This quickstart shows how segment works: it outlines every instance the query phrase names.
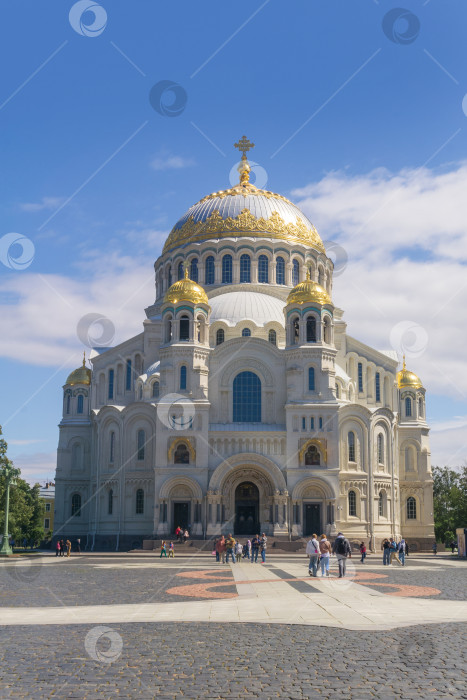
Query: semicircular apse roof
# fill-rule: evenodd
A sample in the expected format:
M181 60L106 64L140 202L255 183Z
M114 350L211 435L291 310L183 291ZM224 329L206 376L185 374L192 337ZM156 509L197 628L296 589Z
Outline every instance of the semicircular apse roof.
M214 297L208 300L212 310L211 315L211 323L218 321L223 321L228 325L232 327L243 321L251 320L258 326L264 326L271 321L275 321L284 326L284 316L283 311L285 304L282 300L268 295L256 292L237 291L235 292L227 292Z

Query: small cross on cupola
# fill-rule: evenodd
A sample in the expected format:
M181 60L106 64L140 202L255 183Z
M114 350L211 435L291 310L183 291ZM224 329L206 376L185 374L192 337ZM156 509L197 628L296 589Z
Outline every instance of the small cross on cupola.
M246 153L256 145L249 140L244 134L241 139L233 146L243 153L242 154L241 162L238 168L238 171L240 175L240 184L244 186L249 183L249 175L251 168L248 162L247 158Z

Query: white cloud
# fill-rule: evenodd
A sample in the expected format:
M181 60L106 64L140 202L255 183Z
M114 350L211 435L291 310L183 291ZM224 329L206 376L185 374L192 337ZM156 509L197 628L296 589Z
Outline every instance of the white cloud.
M8 441L8 445L13 446L21 446L35 444L43 442L46 442L46 440L40 439L20 439L22 440L9 439Z
M43 197L40 202L32 202L20 203L20 208L24 211L33 213L48 210L52 210L56 209L65 201L65 197Z
M161 171L173 169L181 169L192 166L196 163L192 158L186 158L181 156L175 155L168 155L160 155L156 157L152 160L150 164L153 169L157 171Z
M378 348L394 347L401 355L405 348L408 367L421 376L425 386L431 392L467 400L467 358L465 351L467 320L467 197L467 164L461 163L441 173L427 169L407 170L394 174L382 169L354 177L342 172L332 173L319 182L294 191L295 201L317 227L323 240L336 240L347 252L349 260L343 273L334 277L333 300L344 309L349 333ZM403 321L412 322L412 331L403 329Z
M19 454L12 459L14 466L21 469L21 478L25 480L30 484L41 483L41 484L47 480L53 480L55 475L57 455L55 451L48 453Z
M432 456L432 465L441 467L446 466L453 468L459 467L467 462L467 417L465 417L463 424L459 418L456 427L449 427L442 429L435 427L434 425L430 433L430 444ZM450 426L451 422L449 420L446 425ZM453 426L455 425L455 421L452 421Z

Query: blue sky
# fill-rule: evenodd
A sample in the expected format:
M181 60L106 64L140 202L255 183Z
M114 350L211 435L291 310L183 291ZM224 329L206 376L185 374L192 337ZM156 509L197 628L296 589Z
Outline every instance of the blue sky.
M467 185L466 151L467 117L461 104L467 92L465 27L467 10L462 0L405 2L397 20L387 13L399 6L386 0L262 2L240 4L102 0L94 36L85 35L95 16L89 11L80 17L75 2L17 0L3 7L0 45L2 76L0 91L1 189L0 256L8 233L15 232L33 241L35 252L31 264L18 271L0 262L0 303L4 329L0 341L2 384L0 418L12 457L30 480L52 476L61 409L61 387L69 371L79 364L82 346L76 334L76 325L85 313L102 312L114 322L117 342L140 331L144 306L153 302L152 266L172 225L190 205L209 192L228 186L230 169L238 162L233 144L244 132L257 146L249 156L267 172L267 188L288 195L304 209L325 239L337 241L346 251L350 261L335 282L334 301L345 310L349 334L382 348L405 347L411 367L421 375L428 390L434 463L462 463L467 456L467 363L464 354L467 299L465 288L467 252L465 189ZM186 98L177 117L163 116L152 107L148 94L162 80L179 84ZM410 321L414 338L398 324ZM161 103L170 106L170 93L165 92ZM75 29L68 20L73 6Z

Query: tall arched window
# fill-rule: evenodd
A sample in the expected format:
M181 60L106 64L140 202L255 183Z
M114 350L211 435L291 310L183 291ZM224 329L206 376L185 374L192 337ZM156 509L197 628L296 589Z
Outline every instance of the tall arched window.
M165 321L165 341L166 343L170 343L172 339L172 318L170 315Z
M83 414L84 408L84 399L83 395L79 394L77 400L77 413L79 414Z
M131 359L127 359L126 364L126 390L128 391L132 389L132 363Z
M227 284L232 284L232 256L229 254L225 254L222 259L222 283Z
M172 284L172 271L171 266L169 266L167 272L167 285L169 288Z
M135 510L136 514L144 514L144 490L142 489L137 489L136 494Z
M215 264L214 257L211 255L206 258L205 263L205 284L208 285L214 284L215 278Z
M277 343L277 335L275 330L271 329L268 334L268 341L273 344L276 345Z
M184 277L184 272L183 263L181 260L178 264L177 269L177 278L178 280L182 280Z
M378 371L375 375L375 398L376 402L380 402L381 400L381 391L380 378L380 374Z
M258 376L254 373L250 371L243 371L236 376L233 382L233 422L261 422L261 382Z
M110 435L109 454L109 462L112 463L114 462L115 452L115 432L111 431Z
M349 431L348 434L348 461L351 462L356 462L355 443L355 435L353 431Z
M384 438L383 436L380 432L377 437L377 451L378 463L380 464L384 464Z
M190 335L190 325L189 316L184 315L180 318L179 325L179 337L180 341L189 341Z
M297 317L292 320L291 325L291 343L294 345L298 344L299 340L299 320Z
M309 367L308 370L308 390L311 391L315 391L315 371L314 367Z
M293 286L295 286L299 284L299 261L296 259L293 260L292 269L292 282Z
M108 515L112 515L113 511L113 491L111 488L108 493Z
M285 285L286 281L285 280L285 261L283 257L280 256L276 258L276 284Z
M412 400L410 397L406 397L405 400L405 413L406 417L411 417L412 415Z
M405 471L409 471L413 470L413 458L412 460L413 455L411 447L410 446L405 448Z
M357 368L358 372L358 389L359 393L363 393L363 365L360 361Z
M180 389L182 390L186 390L187 388L187 369L186 365L182 365L180 368Z
M407 507L407 519L416 519L417 515L416 501L414 497L411 496L407 498L406 509Z
M71 409L71 398L70 394L67 394L66 399L66 413L69 414Z
M251 330L248 328L243 328L242 331L242 337L250 337L251 335Z
M145 431L141 428L137 433L137 460L140 461L144 460L145 456L145 444L146 440Z
M108 398L109 400L113 400L114 396L114 369L109 369L108 376Z
M71 504L71 516L78 517L82 516L81 515L81 495L79 494L74 494L72 495Z
M258 283L268 283L268 267L269 261L267 255L261 254L258 259Z
M328 317L325 317L323 323L323 339L326 344L330 344L331 340L331 326L330 321Z
M160 392L160 385L159 381L154 381L153 385L152 386L152 397L155 398L159 398Z
M324 285L324 271L322 267L320 266L318 269L318 284L322 286Z
M340 385L336 382L335 386L336 394L336 398L338 398L339 399L341 395Z
M225 336L224 329L221 328L217 330L216 335L216 345L219 345L223 343L225 339Z
M177 447L174 453L174 464L190 464L190 458L189 451L185 443L180 443Z
M355 491L352 490L348 492L348 502L349 516L354 517L357 515L356 499L356 495Z
M307 342L316 342L316 320L314 316L308 316L306 320L306 338Z
M418 414L420 418L422 418L424 417L423 404L423 399L420 397L418 400Z
M379 517L383 517L384 515L384 495L382 491L379 492L378 503L378 511Z
M243 254L240 258L240 283L251 283L251 260L249 254Z
M195 258L192 258L190 265L190 279L196 282L198 282L198 260L195 256Z

